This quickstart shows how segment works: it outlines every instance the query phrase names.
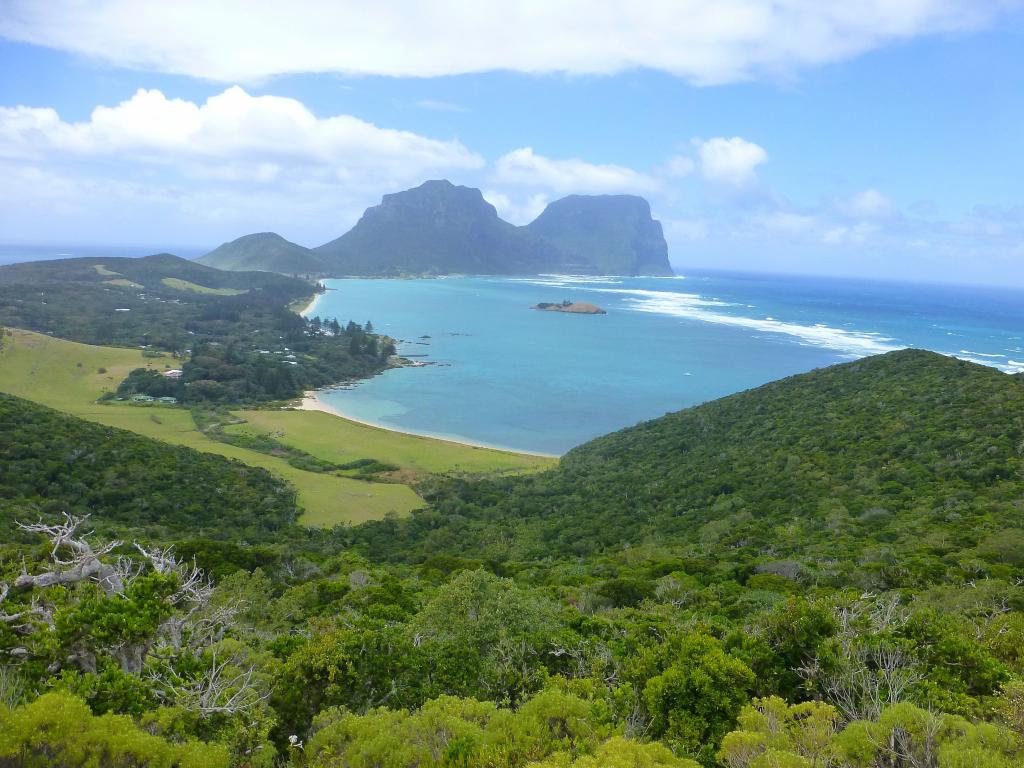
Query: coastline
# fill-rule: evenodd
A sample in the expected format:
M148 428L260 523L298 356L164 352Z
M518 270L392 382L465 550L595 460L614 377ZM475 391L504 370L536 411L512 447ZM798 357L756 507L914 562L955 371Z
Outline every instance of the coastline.
M305 391L301 401L291 410L316 411L323 412L344 420L362 425L371 428L420 438L436 440L468 446L473 448L496 451L504 453L524 455L555 459L560 459L562 455L516 449L508 447L473 441L455 436L436 433L420 432L403 429L399 429L352 416L326 403L318 397L318 391Z
M313 310L323 296L326 294L327 290L333 290L327 288L324 292L315 292L312 297L304 307L298 308L294 308L294 310L300 317L304 317Z

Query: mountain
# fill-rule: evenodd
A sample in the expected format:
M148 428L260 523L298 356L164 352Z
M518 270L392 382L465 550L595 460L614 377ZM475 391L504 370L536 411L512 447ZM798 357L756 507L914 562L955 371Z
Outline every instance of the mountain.
M557 246L569 259L565 266L568 272L627 275L672 276L673 272L669 264L666 244L660 222L653 220L648 202L641 197L629 195L605 195L595 196L571 195L549 204L537 219L526 227L528 231Z
M534 274L555 269L565 259L558 249L537 237L499 218L494 207L485 200L478 189L454 185L444 179L427 182L416 188L384 196L380 205L367 209L355 227L344 235L315 249L316 253L337 275L469 274Z
M312 250L287 241L275 233L258 233L240 237L197 259L199 263L225 270L259 270L293 275L344 276L391 276L437 274L519 274L558 273L672 276L661 226L651 215L649 204L643 198L629 195L570 196L550 204L532 224L521 228L502 220L478 189L454 185L446 180L432 180L412 189L383 196L381 204L368 208L350 232Z
M1024 508L1020 503L1020 478L1024 470L1024 388L1020 379L990 368L919 350L904 350L799 375L659 418L594 440L569 452L554 470L534 476L469 483L456 480L440 484L425 493L432 509L391 526L369 526L362 535L375 556L411 559L441 555L523 563L589 556L641 547L680 553L685 572L744 581L755 573L769 573L802 583L888 590L972 578L971 567L1005 578L1024 575Z
M199 263L222 270L243 271L262 271L296 275L301 274L320 275L325 273L326 267L312 250L288 241L276 233L266 232L247 235L223 244L196 260Z

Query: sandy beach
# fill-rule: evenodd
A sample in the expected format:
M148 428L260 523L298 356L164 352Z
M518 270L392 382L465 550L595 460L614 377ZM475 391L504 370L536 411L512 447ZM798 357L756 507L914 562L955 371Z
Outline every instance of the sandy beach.
M295 310L297 314L304 317L311 313L322 297L325 295L326 291L315 293L308 303L303 307ZM326 290L332 290L331 288Z
M372 428L420 438L437 440L464 445L474 448L497 451L507 453L536 456L547 458L560 458L558 454L553 454L513 449L507 447L476 442L448 435L434 433L418 432L393 428L351 416L326 403L319 398L317 391L307 391L300 402L294 408L295 410L320 411L348 421Z

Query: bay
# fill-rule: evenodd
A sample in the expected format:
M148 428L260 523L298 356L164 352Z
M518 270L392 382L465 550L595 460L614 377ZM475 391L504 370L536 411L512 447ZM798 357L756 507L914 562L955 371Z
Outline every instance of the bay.
M348 416L390 428L527 451L560 454L589 439L669 412L811 369L909 346L930 349L1014 372L1024 370L1024 291L731 273L694 272L678 278L640 278L549 276L529 278L465 277L413 280L346 279L325 281L329 289L305 314L361 323L371 320L375 330L399 339L399 353L430 365L392 370L349 388L322 392L323 403ZM593 302L608 311L606 315L574 315L530 310L532 304L567 300Z

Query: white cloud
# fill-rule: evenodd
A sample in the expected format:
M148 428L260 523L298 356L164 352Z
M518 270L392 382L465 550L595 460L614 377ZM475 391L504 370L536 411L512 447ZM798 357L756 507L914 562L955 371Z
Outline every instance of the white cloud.
M663 166L661 170L666 176L673 178L679 178L687 176L693 173L696 167L696 163L692 158L682 155L676 155L669 158Z
M252 96L236 85L200 104L180 99L168 99L161 91L140 89L133 97L113 107L96 106L88 122L66 123L53 108L0 107L0 153L8 157L36 157L55 152L78 156L106 156L169 164L186 163L185 168L196 177L274 181L284 169L293 173L326 175L349 183L370 175L398 182L420 180L425 174L461 169L478 169L484 160L456 141L439 141L406 131L381 128L347 114L319 119L298 100L272 96Z
M855 3L844 0L648 0L632 3L616 2L508 0L499 6L455 0L372 2L305 0L271 1L141 0L6 0L0 7L0 36L88 55L117 65L187 75L226 82L252 81L280 74L319 72L424 77L499 70L606 74L639 67L665 71L697 84L717 84L790 74L803 68L843 60L890 43L924 35L977 28L991 23L1017 0L877 0Z
M760 146L739 137L725 138L719 137L703 141L695 140L702 176L709 181L733 187L746 187L756 180L756 167L768 160L767 152Z
M423 99L416 102L416 106L422 109L430 111L449 112L466 112L471 111L466 107L456 103L441 100Z
M891 199L875 189L866 189L844 200L839 201L837 205L838 210L848 216L856 218L882 218L890 215L895 211L895 207Z
M520 197L512 197L505 193L493 190L486 190L482 193L484 198L496 208L500 217L511 223L518 225L528 224L538 217L550 201L548 195L541 193L528 195L524 198Z
M611 164L594 164L578 159L556 160L537 154L529 146L506 153L496 161L493 176L497 184L541 187L561 194L578 193L614 193L651 191L658 187L658 182L650 177L625 167Z

